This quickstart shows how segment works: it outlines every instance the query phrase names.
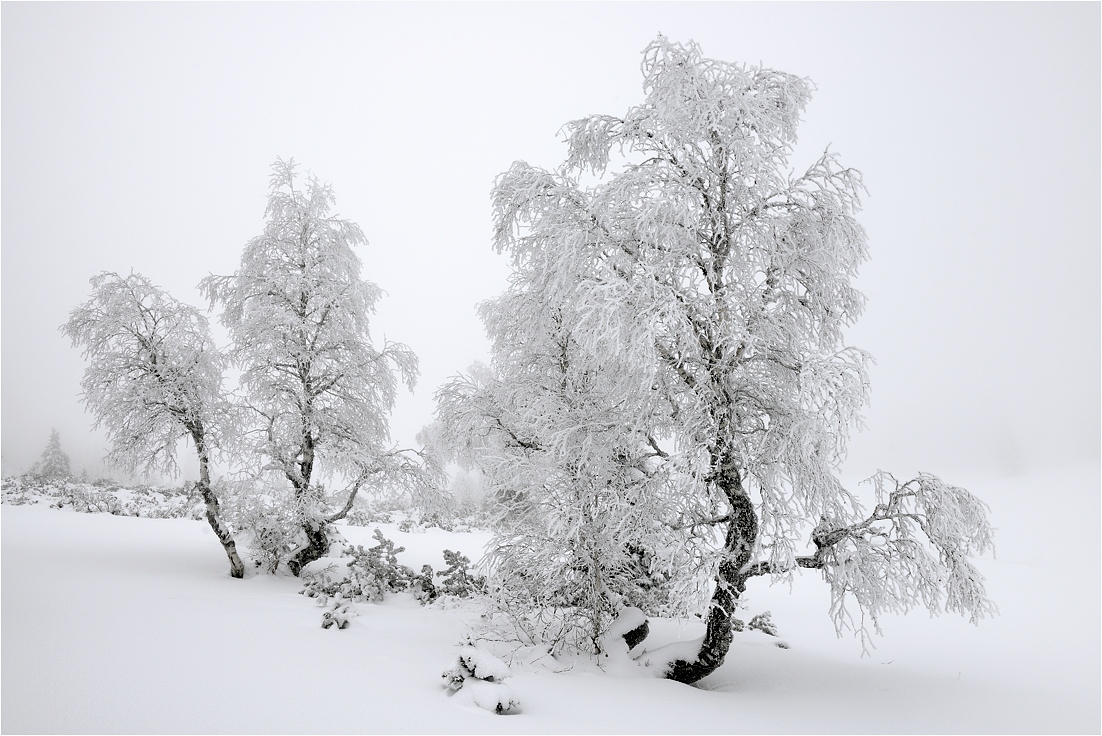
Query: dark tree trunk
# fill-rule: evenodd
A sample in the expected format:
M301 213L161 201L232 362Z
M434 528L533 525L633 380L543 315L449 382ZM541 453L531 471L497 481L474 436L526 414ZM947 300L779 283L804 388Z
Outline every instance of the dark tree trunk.
M306 545L297 551L287 563L290 570L296 577L300 575L303 568L310 563L325 556L329 551L330 543L326 530L326 521L321 518L315 519L308 516L302 528L307 540ZM296 501L301 502L308 497L313 465L315 458L315 439L310 429L306 413L302 417L302 430L301 461L299 459L298 478L287 472L288 479L294 485ZM310 387L307 377L303 376L303 388L309 394Z
M237 552L235 542L232 535L221 519L219 503L210 486L209 459L203 435L201 428L193 428L192 433L199 459L200 480L197 485L206 507L206 518L212 529L225 550L231 566L231 577L241 579L244 574L244 566Z
M723 662L732 642L731 622L738 599L744 591L751 559L758 532L756 513L750 500L743 490L737 471L730 471L726 478L721 478L720 485L727 494L731 507L722 561L717 572L714 591L706 619L706 631L699 653L694 661L676 660L671 666L665 677L684 683L691 684L714 672Z
M645 640L649 634L650 630L649 624L649 620L644 620L643 623L634 629L625 633L622 637L627 645L629 650L633 649Z
M325 556L328 552L330 547L330 542L325 529L326 525L323 520L309 522L302 527L307 539L307 544L296 552L294 556L288 561L288 568L296 577L300 575L303 568L310 563Z
M201 481L198 485L200 493L206 505L206 516L207 520L223 547L230 562L231 568L230 575L234 578L243 578L244 572L244 566L236 550L235 542L230 532L221 519L218 501L207 482Z

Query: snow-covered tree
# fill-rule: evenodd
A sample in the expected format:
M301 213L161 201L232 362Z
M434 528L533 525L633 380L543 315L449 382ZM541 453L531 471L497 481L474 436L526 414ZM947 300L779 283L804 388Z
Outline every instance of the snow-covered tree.
M399 485L420 498L434 494L434 480L416 452L391 447L387 417L395 401L399 376L412 391L417 375L417 357L403 344L386 342L380 350L372 345L368 320L382 291L361 276L361 262L354 249L367 243L359 225L330 213L335 201L331 187L309 175L301 186L294 161L274 163L264 231L246 245L237 272L230 276L210 276L199 284L212 303L223 306L221 320L232 336L232 360L241 369L242 405L248 418L240 436L246 455L262 459L258 466L287 480L292 488L307 541L288 563L295 575L307 563L324 555L329 547L326 525L348 513L358 492L366 486L384 484ZM342 500L326 492L317 481L325 474L345 479ZM332 504L344 504L334 512Z
M112 445L108 460L122 469L178 473L177 448L179 440L191 440L198 459L200 478L196 486L205 503L207 519L229 558L232 577L241 578L244 570L233 538L221 517L219 501L211 486L210 467L211 455L222 443L229 417L221 389L224 360L212 341L207 320L197 309L176 300L141 275L133 273L124 278L114 273L103 273L92 278L93 294L88 302L73 310L62 330L90 361L82 380L83 402L96 416L96 426L105 428Z
M853 597L875 626L877 613L922 604L983 616L993 611L967 555L987 549L991 539L982 504L967 492L924 475L891 491L879 475L880 502L869 517L836 475L867 392L866 353L845 344L842 331L858 317L865 300L850 282L867 253L865 233L854 217L863 187L860 175L827 151L800 176L790 170L797 125L812 92L811 82L788 74L704 58L696 44L679 45L660 36L643 51L644 101L621 117L593 116L567 124L568 157L557 172L517 162L495 182L495 248L511 255L514 269L511 292L483 312L494 343L494 372L482 382L462 379L443 390L441 414L468 442L501 494L513 493L550 523L558 498L571 518L584 519L586 503L602 512L601 530L614 529L621 518L633 534L659 521L690 561L682 574L707 573L712 580L704 636L696 648L651 652L646 660L666 677L693 683L720 666L731 642L731 617L748 580L755 575L788 576L796 567L821 568L836 593L834 611L839 627L852 620L844 602ZM499 533L495 555L519 559L533 547L587 534L576 521L513 541ZM589 556L614 560L620 549L611 539L601 539ZM631 499L634 489L650 487L648 513L637 513ZM638 481L607 481L616 468L636 468ZM811 526L815 553L802 555ZM597 485L616 502L603 505Z
M634 416L646 414L654 394L617 382L626 373L617 368L614 348L584 356L570 326L577 321L570 304L549 304L546 295L525 278L534 272L517 272L511 291L481 308L493 344L493 367L477 365L442 388L437 395L442 435L462 464L477 467L493 500L495 534L488 551L490 589L494 600L526 639L598 652L602 635L624 607L639 607L654 615L677 612L676 599L667 588L676 571L691 563L656 514L664 506L661 467L653 461L663 453L652 437L631 423Z
M61 448L59 433L56 428L52 428L50 438L40 458L33 467L31 473L46 478L65 478L71 474L69 457Z

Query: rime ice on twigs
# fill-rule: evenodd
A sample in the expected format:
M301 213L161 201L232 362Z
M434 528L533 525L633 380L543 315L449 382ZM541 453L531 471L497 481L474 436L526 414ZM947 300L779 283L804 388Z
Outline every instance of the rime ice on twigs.
M983 505L939 482L908 484L896 503L866 518L856 497L839 483L838 470L868 394L867 354L844 340L865 303L852 281L868 255L866 233L856 218L864 188L861 175L826 150L801 174L791 168L800 119L811 98L812 82L781 71L706 58L696 43L678 44L660 36L643 50L643 101L621 116L593 115L566 124L567 156L562 165L552 171L518 161L497 179L493 192L495 248L512 259L509 290L480 309L492 342L492 365L475 367L440 390L438 416L457 459L480 469L499 507L488 555L488 589L520 640L600 655L612 648L605 635L624 606L656 616L702 615L706 635L665 662L653 651L648 660L668 678L693 683L720 667L732 642L733 617L750 577L788 578L797 567L820 569L833 587L836 618L864 632L864 614L852 618L844 603L855 599L874 625L879 610L904 610L914 603L955 608L978 618L992 609L966 556L985 549Z

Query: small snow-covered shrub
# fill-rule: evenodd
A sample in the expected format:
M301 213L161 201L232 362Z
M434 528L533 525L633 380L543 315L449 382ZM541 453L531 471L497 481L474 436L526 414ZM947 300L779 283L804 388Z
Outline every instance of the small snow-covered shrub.
M401 547L395 547L393 541L385 538L380 530L376 529L374 536L379 543L370 549L359 545L346 548L339 565L331 561L327 566L318 568L316 563L303 569L304 588L302 593L323 603L332 598L348 600L377 602L382 601L386 593L394 593L406 590L417 582L422 590L432 587L431 577L426 587L422 577L406 566L398 563L396 555L405 549Z
M350 526L356 526L365 527L375 524L386 524L393 523L393 516L394 512L389 510L378 510L370 508L354 508L345 516L345 522Z
M65 483L61 488L56 501L51 506L61 509L67 506L78 512L85 513L109 513L113 515L122 515L122 505L115 494L88 487Z
M500 715L514 714L520 711L520 701L503 681L510 676L509 666L487 651L468 646L461 650L455 663L441 674L449 694L459 694L461 700Z
M437 528L449 532L467 530L471 529L469 525L463 524L461 529L457 528L459 524L446 513L436 512L421 513L413 512L399 523L399 530L408 533L419 533L432 528Z
M121 489L116 492L122 503L122 515L150 518L186 518L196 520L205 519L206 507L194 483L189 482L178 488L155 488L147 486L139 486L127 489Z
M426 564L422 566L421 573L414 578L409 589L416 599L424 605L433 601L440 595L433 581L434 575L433 569L430 565Z
M365 589L370 588L376 592L370 600L381 600L386 592L396 593L408 589L416 575L411 568L397 562L397 554L404 551L404 547L395 547L394 542L386 538L378 528L373 535L378 544L368 549L358 545L350 549L349 553L354 559L349 568L354 571L365 584Z
M772 622L771 611L765 611L752 617L747 626L752 630L758 630L770 636L777 637L779 633L776 625Z
M442 594L464 598L482 593L485 588L485 579L481 576L473 576L469 571L470 559L458 552L445 549L443 555L447 568L440 574L443 578L443 582L439 589Z
M281 564L286 562L305 541L301 521L301 510L294 504L286 502L287 493L273 488L266 493L253 492L238 486L230 495L225 512L230 527L241 533L255 567L274 575Z
M323 613L321 627L324 629L335 628L339 630L347 628L350 624L350 618L356 615L353 607L349 604L338 601L334 605L333 609Z
M385 495L381 497L367 494L362 492L356 497L351 509L344 518L344 522L350 526L368 527L372 525L400 523L401 519L409 512L403 508L401 500Z
M44 482L27 474L4 478L0 486L2 494L2 503L12 505L37 504L53 497L44 491Z
M523 608L523 602L514 602L508 597L516 593L514 589L501 588L490 591L484 599L485 610L470 634L472 641L495 645L495 651L508 652L510 657L522 651L539 649L554 656L567 652L596 652L596 647L592 635L592 625L585 615L572 608L546 606Z

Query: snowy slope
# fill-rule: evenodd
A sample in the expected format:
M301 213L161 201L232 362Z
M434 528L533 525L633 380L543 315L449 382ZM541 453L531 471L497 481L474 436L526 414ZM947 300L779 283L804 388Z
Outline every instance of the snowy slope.
M447 697L439 674L453 662L472 610L424 608L403 593L381 605L359 604L360 615L346 631L320 628L320 610L292 577L252 576L243 581L229 579L222 551L205 523L190 520L128 518L27 506L2 507L2 730L6 732L242 732L662 733L815 732L1099 732L1099 471L1089 468L1032 479L975 479L968 487L991 503L999 557L980 562L1002 616L975 627L950 614L932 620L922 611L889 619L872 655L862 659L854 638L837 639L826 616L827 588L809 571L788 587L751 582L747 615L769 609L789 650L759 632L739 633L725 665L695 688L661 680L597 673L582 665L561 673L515 666L508 682L524 707L520 715L496 716ZM476 560L486 535L445 533L404 534L382 524L385 535L408 549L400 559L416 569L426 563L442 567L441 548L457 549ZM649 646L700 635L699 624L654 620ZM370 544L373 527L348 531L351 542Z

